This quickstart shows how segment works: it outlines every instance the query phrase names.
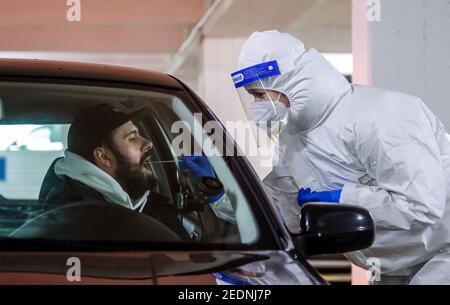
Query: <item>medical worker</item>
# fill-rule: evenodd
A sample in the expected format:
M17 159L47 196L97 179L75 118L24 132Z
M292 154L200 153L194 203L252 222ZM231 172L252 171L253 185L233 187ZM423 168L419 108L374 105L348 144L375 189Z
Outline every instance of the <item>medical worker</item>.
M254 32L243 46L239 60L239 71L233 73L232 77L244 107L252 120L265 128L269 135L279 137L280 162L264 180L288 227L295 232L301 206L308 202L332 202L358 205L369 210L376 224L376 240L369 249L344 254L355 264L366 269L371 267L375 259L379 260L382 284L450 284L450 201L448 192L450 184L450 144L444 126L418 97L372 87L352 85L314 49L306 50L302 42L288 34L276 31Z

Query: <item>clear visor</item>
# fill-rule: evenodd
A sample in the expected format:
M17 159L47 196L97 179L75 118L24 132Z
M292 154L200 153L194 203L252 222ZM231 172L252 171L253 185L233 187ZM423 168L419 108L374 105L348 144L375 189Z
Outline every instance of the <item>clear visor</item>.
M280 102L281 97L281 93L274 90L269 89L267 84L273 84L273 78L279 77L280 72L276 61L271 61L246 68L231 74L240 100L248 120L256 123L257 126L267 132L270 137L278 135L287 123L287 109L285 105Z
M251 132L256 142L257 149L255 154L247 153L246 155L262 179L268 173L279 163L282 152L283 151L279 136L287 121L287 108L280 101L281 97L281 93L269 89L275 78L280 76L280 72L276 61L271 61L246 68L235 72L231 74L241 103L245 112L246 118L249 124Z

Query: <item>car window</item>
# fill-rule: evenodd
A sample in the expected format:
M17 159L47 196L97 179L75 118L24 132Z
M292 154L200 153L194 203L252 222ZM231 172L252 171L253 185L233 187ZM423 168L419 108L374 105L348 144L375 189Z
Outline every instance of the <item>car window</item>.
M151 170L158 182L150 188L149 205L156 210L147 215L141 211L127 211L127 221L133 221L134 214L157 221L177 234L180 240L209 243L252 245L262 240L261 229L255 216L255 208L251 206L248 197L241 188L229 160L220 155L219 148L208 137L209 131L203 129L202 117L194 114L192 102L182 93L159 88L138 90L103 86L88 86L61 84L2 82L0 86L0 100L2 112L0 120L0 237L20 237L69 239L77 238L77 224L65 233L56 227L57 234L51 231L55 223L47 224L49 218L56 217L60 220L76 221L84 226L91 221L95 224L93 203L89 207L89 202L99 201L88 199L78 206L75 213L87 213L80 218L86 221L73 220L74 202L49 202L48 197L73 183L78 184L82 181L65 180L65 176L52 175L49 180L49 173L54 173L54 164L64 157L67 147L67 136L70 124L75 113L98 104L107 103L127 113L145 106L150 106L145 117L135 123L141 135L153 143L151 154ZM213 170L215 177L223 186L223 194L218 200L210 202L206 191L202 192L187 170L182 168L179 162L188 147L195 148L197 153L206 157ZM104 225L111 225L112 230L94 238L105 240L117 240L117 218L112 218L108 224L108 213L101 215ZM139 240L152 241L156 236L139 233ZM180 146L180 128L185 132L183 137L190 140ZM104 198L95 198L110 206L115 205ZM80 239L89 238L85 231ZM217 150L217 155L211 156L211 151ZM204 146L209 148L208 155L204 150Z
M23 199L30 200L37 199L39 193L43 178L48 169L48 166L55 158L63 156L63 153L66 148L67 135L69 124L49 124L45 125L23 124L15 124L13 125L0 125L0 133L2 136L0 140L0 158L3 160L0 169L2 176L0 183L0 194L6 198L15 199Z

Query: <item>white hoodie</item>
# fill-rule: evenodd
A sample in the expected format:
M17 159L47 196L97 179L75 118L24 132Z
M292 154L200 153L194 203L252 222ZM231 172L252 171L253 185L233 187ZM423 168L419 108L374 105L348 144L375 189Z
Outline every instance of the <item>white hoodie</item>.
M66 176L83 184L101 193L106 201L117 204L130 209L142 212L147 202L150 191L146 191L143 196L133 201L128 194L123 189L121 185L111 176L90 162L78 155L67 150L65 152L65 157L57 161L55 165L55 174L59 176Z

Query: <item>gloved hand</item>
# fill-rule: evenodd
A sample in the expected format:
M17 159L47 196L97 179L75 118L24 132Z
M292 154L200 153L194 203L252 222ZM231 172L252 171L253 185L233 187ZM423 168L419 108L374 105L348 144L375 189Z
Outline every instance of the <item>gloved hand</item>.
M299 206L303 206L305 203L310 202L330 202L339 203L340 198L342 190L323 191L317 192L311 192L310 188L303 189L303 188L299 190L298 195L298 202Z
M179 162L180 168L188 170L191 176L194 183L201 177L204 176L211 177L215 177L213 169L207 157L205 156L183 156ZM219 195L208 196L208 203L212 203L220 199L224 194L224 193L217 194Z
M183 156L179 162L180 167L183 169L188 169L194 183L202 176L215 177L212 167L207 157L203 156Z

